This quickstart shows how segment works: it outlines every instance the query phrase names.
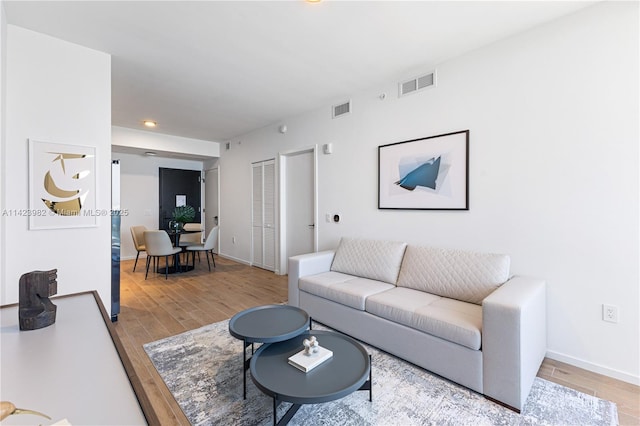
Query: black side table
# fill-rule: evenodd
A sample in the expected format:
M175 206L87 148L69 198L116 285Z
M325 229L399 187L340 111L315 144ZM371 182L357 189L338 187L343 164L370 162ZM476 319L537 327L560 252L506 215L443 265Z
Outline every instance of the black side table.
M286 425L299 409L302 404L314 404L328 402L342 398L358 390L369 390L369 401L372 401L371 357L362 345L350 337L332 331L309 331L286 341L265 345L258 349L250 361L251 379L263 393L273 398L273 425ZM320 346L330 349L333 353L332 357L306 373L288 364L288 358L303 349L303 340L311 336L316 336ZM285 401L293 404L278 422L276 409L280 403Z
M269 343L285 341L299 335L311 327L311 319L305 311L297 307L286 305L264 305L242 311L233 316L229 322L229 331L232 336L243 341L243 398L246 399L246 371L249 367L251 358L247 359L246 348L251 344L253 356L253 343Z

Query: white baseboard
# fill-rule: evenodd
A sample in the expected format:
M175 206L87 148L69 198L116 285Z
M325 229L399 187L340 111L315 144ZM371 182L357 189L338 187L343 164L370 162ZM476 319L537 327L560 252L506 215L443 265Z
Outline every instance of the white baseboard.
M640 386L640 377L614 369L597 364L592 363L584 360L553 351L547 351L546 356L551 359L566 363L589 371L611 377L635 385Z
M239 263L251 266L251 262L247 261L243 259L236 258L232 256L222 253L215 253L219 256L227 259L232 260Z
M251 266L251 262L221 253L214 253L218 256L243 264L250 266ZM136 256L134 255L130 255L132 256L121 256L121 260L135 260ZM144 259L146 258L146 253L142 252L141 251L139 258L139 262Z
M215 253L220 257L235 261L239 263L244 264L249 266L253 266L253 264L249 261L241 259L235 258L235 257L220 253ZM282 275L277 268L273 272L277 275Z

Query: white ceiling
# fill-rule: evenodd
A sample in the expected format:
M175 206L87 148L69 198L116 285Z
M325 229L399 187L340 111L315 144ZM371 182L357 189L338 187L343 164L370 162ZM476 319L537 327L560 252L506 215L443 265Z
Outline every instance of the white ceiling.
M140 128L142 119L158 120L157 132L206 140L223 141L303 112L339 102L360 91L413 77L448 59L570 13L594 3L582 1L485 2L481 1L327 1L317 4L293 1L134 1L121 2L77 1L4 1L6 16L9 23L112 54L112 124L123 127Z

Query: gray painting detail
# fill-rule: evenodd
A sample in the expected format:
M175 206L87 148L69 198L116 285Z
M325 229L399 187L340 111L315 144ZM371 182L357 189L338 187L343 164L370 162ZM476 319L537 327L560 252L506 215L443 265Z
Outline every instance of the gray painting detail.
M322 404L303 405L289 424L309 426L320 425L571 425L615 425L618 421L616 404L537 378L522 413L518 414L492 402L474 392L433 375L426 371L367 345L363 345L372 356L373 376L373 402L369 402L367 392L356 392L340 400ZM272 425L272 400L248 382L247 400L242 399L242 343L228 334L228 321L224 321L144 345L145 350L192 425ZM290 407L284 402L279 408L278 419ZM328 329L315 322L314 329Z
M412 191L418 186L427 187L436 190L436 183L440 169L441 157L436 159L433 158L421 164L420 165L404 175L399 181L395 182L396 184L405 189ZM402 177L402 167L399 165L401 175Z

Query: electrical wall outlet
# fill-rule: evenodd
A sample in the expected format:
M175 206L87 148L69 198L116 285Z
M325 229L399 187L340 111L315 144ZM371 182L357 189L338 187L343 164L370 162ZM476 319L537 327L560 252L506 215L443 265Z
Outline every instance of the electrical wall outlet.
M618 323L618 307L616 306L604 304L602 306L602 317L603 321L614 323Z

